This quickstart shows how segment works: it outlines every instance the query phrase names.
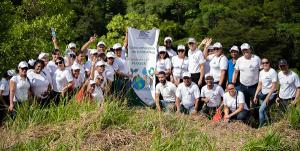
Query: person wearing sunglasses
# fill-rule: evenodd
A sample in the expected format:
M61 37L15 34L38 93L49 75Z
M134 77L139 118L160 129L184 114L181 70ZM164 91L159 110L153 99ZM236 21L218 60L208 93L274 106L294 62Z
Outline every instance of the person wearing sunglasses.
M14 76L10 79L9 85L10 89L9 93L10 99L9 97L10 102L9 109L10 112L13 112L12 116L14 117L16 113L15 110L17 105L20 105L26 101L28 101L30 96L31 96L30 85L30 83L27 77L28 64L24 61L23 61L19 63L18 68L18 74Z
M238 91L236 90L234 85L232 84L228 84L227 87L228 92L227 92L223 95L224 111L224 120L225 122L229 122L231 120L240 120L246 123L249 117L249 113L247 105L245 102L244 94L240 91Z
M186 72L186 73L183 74L183 83L180 83L177 88L176 93L176 102L175 102L177 110L176 112L177 114L182 112L188 114L197 114L199 105L200 93L199 87L191 80L191 74Z
M289 66L286 60L284 59L280 59L278 63L279 69L281 70L278 74L278 78L280 87L279 92L279 97L277 100L278 104L279 102L279 107L282 112L285 112L289 104L290 105L296 105L299 100L300 96L300 83L299 76L294 72L289 69Z
M210 118L216 113L217 108L221 107L222 102L222 98L224 94L224 91L222 87L214 83L213 75L212 75L208 73L208 74L205 75L205 79L206 85L202 87L201 92L201 101L203 101L205 105L203 106L202 111L204 114Z
M164 41L164 45L166 49L167 54L170 59L173 59L171 58L177 55L177 54L172 48L172 38L170 37L165 37Z
M158 50L159 54L158 59L156 63L155 73L156 77L160 71L164 71L166 74L167 80L170 81L171 69L172 65L170 59L171 58L168 58L165 46L159 46Z
M277 72L272 68L271 68L269 60L267 58L263 58L262 61L263 70L260 71L259 76L259 80L258 84L254 98L254 103L257 103L261 105L259 109L259 127L265 126L264 125L267 120L268 122L267 108L269 108L275 101L277 94L276 90L277 82Z
M183 73L188 72L188 68L189 64L188 57L185 56L185 46L183 45L178 45L177 49L178 55L173 57L171 63L173 68L172 72L172 76L171 80L177 87L182 81L183 83Z
M105 75L106 64L105 62L101 60L101 61L96 62L96 60L94 60L92 64L90 79L95 81L97 86L100 86L103 92L105 92L105 93L109 91L111 87L112 86L107 83L106 73ZM101 75L101 79L97 79L100 78L99 75L100 77ZM100 80L102 81L99 81Z
M54 100L55 105L58 105L60 101L61 98L67 96L67 94L68 90L72 89L73 85L73 78L71 72L70 74L70 70L66 69L65 65L64 60L62 57L58 57L57 61L56 59L56 64L58 68L57 69L54 74L53 79L53 94L51 98Z
M48 106L50 102L49 101L49 95L52 89L51 83L43 71L43 69L45 66L44 61L42 60L36 60L34 64L34 69L32 72L28 72L27 75L29 81L31 85L31 88L34 99L36 101L43 107Z
M255 95L256 90L259 79L259 72L261 65L261 59L257 56L253 54L249 44L244 42L241 46L241 50L243 54L236 62L235 69L232 81L233 85L237 83L237 78L239 73L240 77L240 83L241 83L239 88L241 92L243 92L245 99L246 104L249 108L258 106L253 102L252 102ZM255 118L258 117L258 112L255 112ZM250 101L252 105L251 107L250 105Z

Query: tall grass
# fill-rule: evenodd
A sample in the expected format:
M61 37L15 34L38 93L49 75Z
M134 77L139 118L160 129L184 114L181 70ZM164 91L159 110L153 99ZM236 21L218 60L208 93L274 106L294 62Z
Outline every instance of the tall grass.
M287 115L286 113L287 117L287 118L291 127L294 129L300 129L300 106L298 103L298 106L294 107L292 107L288 108Z

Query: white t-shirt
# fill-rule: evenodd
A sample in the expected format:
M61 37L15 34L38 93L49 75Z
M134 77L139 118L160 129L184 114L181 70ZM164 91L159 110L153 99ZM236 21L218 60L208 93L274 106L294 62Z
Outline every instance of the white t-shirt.
M100 103L102 103L104 101L103 92L101 88L102 87L96 86L95 85L95 89L93 93L92 92L93 100Z
M44 94L48 89L48 85L49 87L50 82L46 76L43 72L40 72L40 74L38 74L34 72L30 72L26 74L28 75L27 76L31 85L32 90L34 95L38 97L43 99L47 97L48 96L42 96L42 94Z
M244 103L244 109L247 110L248 110L247 104L245 103L244 94L242 92L238 91L238 96L234 95L236 96L232 96L228 93L230 92L227 92L223 95L224 105L228 107L232 113L233 112L239 107L239 104Z
M171 69L172 65L170 59L168 58L164 59L158 59L156 63L156 69L158 72L162 71L166 71L165 72L169 69Z
M192 74L195 73L200 73L200 64L206 63L205 62L204 56L202 52L203 51L201 51L198 49L197 49L193 51L189 50L188 52L189 66L188 71L190 71L188 72Z
M48 70L51 76L52 77L53 77L55 70L56 72L57 66L54 61L50 60L52 61L49 61L46 67Z
M78 77L83 78L79 80L81 81L84 81L86 79L85 72L85 68L84 64L81 64L76 61L75 60L73 64L75 64L79 66L80 68L80 76Z
M8 96L9 94L9 82L4 78L2 78L0 85L0 90L4 91L3 92L2 96L3 95L4 96Z
M175 102L176 88L175 84L172 83L168 81L167 80L164 86L162 83L158 83L156 86L156 90L155 93L157 94L161 94L163 98L163 100L167 101L168 102Z
M84 67L85 71L90 71L92 67L92 62L88 60L88 61L85 62Z
M171 49L166 49L167 52L170 58L171 58L177 55L177 54L174 50L170 48Z
M126 60L122 58L116 57L114 61L114 63L116 63L118 65L119 69L119 71L125 74L128 74L129 72L128 65Z
M240 72L240 80L241 84L245 85L246 86L252 86L258 83L259 77L259 73L261 62L260 58L258 56L254 55L251 55L253 56L249 59L247 59L243 56L238 59L235 66L235 70L239 70Z
M195 104L195 99L199 99L200 97L200 91L198 86L197 86L193 81L189 87L186 87L184 83L180 83L176 91L176 97L177 97L181 100L181 104L186 108L190 108L194 106Z
M272 68L270 68L269 71L266 72L265 70L261 70L259 76L259 80L262 84L262 88L261 92L264 94L268 94L271 90L272 86L272 83L277 82L277 72Z
M290 71L286 76L281 70L278 74L278 78L280 86L279 95L280 98L283 99L289 99L295 97L297 92L297 88L300 88L300 83L299 76L295 73L292 71Z
M70 72L70 70L66 69L63 70L57 69L54 74L53 79L53 90L56 92L62 92L63 88L68 85L68 83L73 81L73 78Z
M25 77L26 78L21 78L20 75L15 75L17 76L13 76L10 80L14 82L15 84L15 93L13 101L16 102L18 101L21 102L28 100L28 93L30 88L30 84L27 78Z
M221 74L221 70L227 70L228 64L228 58L227 60L226 56L222 55L221 56L217 57L219 56L214 56L210 62L209 64L210 66L210 74L212 74L214 79L214 82L216 82L220 81Z
M215 55L213 54L211 54L207 56L204 66L204 70L205 74L203 75L205 75L210 72L210 64L209 66L210 62Z
M183 59L182 59L177 56L173 56L175 57L172 57L173 75L174 77L178 77L178 78L182 79L182 77L183 73L188 72L188 70L189 62L188 57L186 57Z
M44 68L41 73L42 74L47 78L51 86L53 86L52 79L50 72L48 68Z
M203 86L201 90L201 97L205 97L209 99L209 102L207 104L208 107L219 107L221 103L221 97L223 97L224 93L224 91L222 87L218 85L214 84L213 88L209 90L207 86L208 85Z
M105 70L105 75L108 80L113 81L114 81L114 76L117 70L119 70L119 67L114 61L113 65L108 65L110 64L106 63Z

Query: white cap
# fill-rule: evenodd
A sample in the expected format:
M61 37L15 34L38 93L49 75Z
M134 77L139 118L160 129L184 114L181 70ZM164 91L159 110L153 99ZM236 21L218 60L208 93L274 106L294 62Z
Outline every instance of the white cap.
M213 45L209 45L208 48L210 50L214 49Z
M238 52L239 52L239 50L237 46L235 44L234 47L233 45L229 51L230 53L233 49L234 50Z
M189 39L188 37L188 43L196 43L196 42L195 38L190 37Z
M121 44L119 43L117 43L113 45L113 49L116 50L114 49L122 48Z
M207 77L212 77L213 79L213 75L209 73L208 72L205 76L205 79L209 78Z
M93 80L90 80L89 83L91 85L97 83Z
M172 43L172 38L168 36L169 37L165 37L164 42L167 42L165 41L170 40Z
M115 57L115 56L114 52L109 52L106 54L107 58L113 57L114 59Z
M103 45L106 46L104 42L102 41L101 41L97 43L97 46Z
M213 48L222 48L222 46L220 42L216 42L215 44L214 42Z
M30 59L28 62L28 63L30 66L34 66L34 63L37 61L33 59Z
M166 52L166 47L164 46L159 46L158 51L161 52Z
M76 63L72 65L71 68L72 70L76 70L80 69L80 68L79 64Z
M28 65L26 61L22 61L18 64L18 68L28 68Z
M241 50L248 49L250 49L250 45L247 43L243 43L241 46Z
M101 60L102 61L98 61L96 64L96 67L99 66L105 65L105 62Z
M98 50L96 49L91 49L90 52L91 55L98 53Z
M10 69L12 70L8 70L7 73L8 76L12 76L16 75L16 73L14 69Z
M68 46L69 50L71 48L76 48L76 44L74 43L69 43Z
M185 50L185 46L183 45L178 45L177 50Z
M39 60L40 58L40 60L46 56L49 57L49 54L47 53L41 52L38 57Z
M183 77L189 77L190 79L191 75L191 74L187 72L185 72L184 74L183 72Z

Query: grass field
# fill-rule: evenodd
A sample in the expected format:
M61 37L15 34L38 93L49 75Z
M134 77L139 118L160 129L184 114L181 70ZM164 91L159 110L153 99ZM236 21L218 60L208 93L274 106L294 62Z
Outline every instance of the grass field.
M276 119L274 123L259 129L252 128L249 126L239 122L225 123L222 122L216 123L200 115L196 116L178 115L170 113L157 113L155 110L143 107L128 107L127 103L122 103L118 100L108 99L105 103L103 108L99 108L97 104L70 102L66 105L61 104L57 107L52 107L44 109L34 105L25 105L18 109L19 111L15 120L7 120L0 131L0 149L5 150L107 150L180 150L266 150L300 150L300 108L294 108L283 117Z

